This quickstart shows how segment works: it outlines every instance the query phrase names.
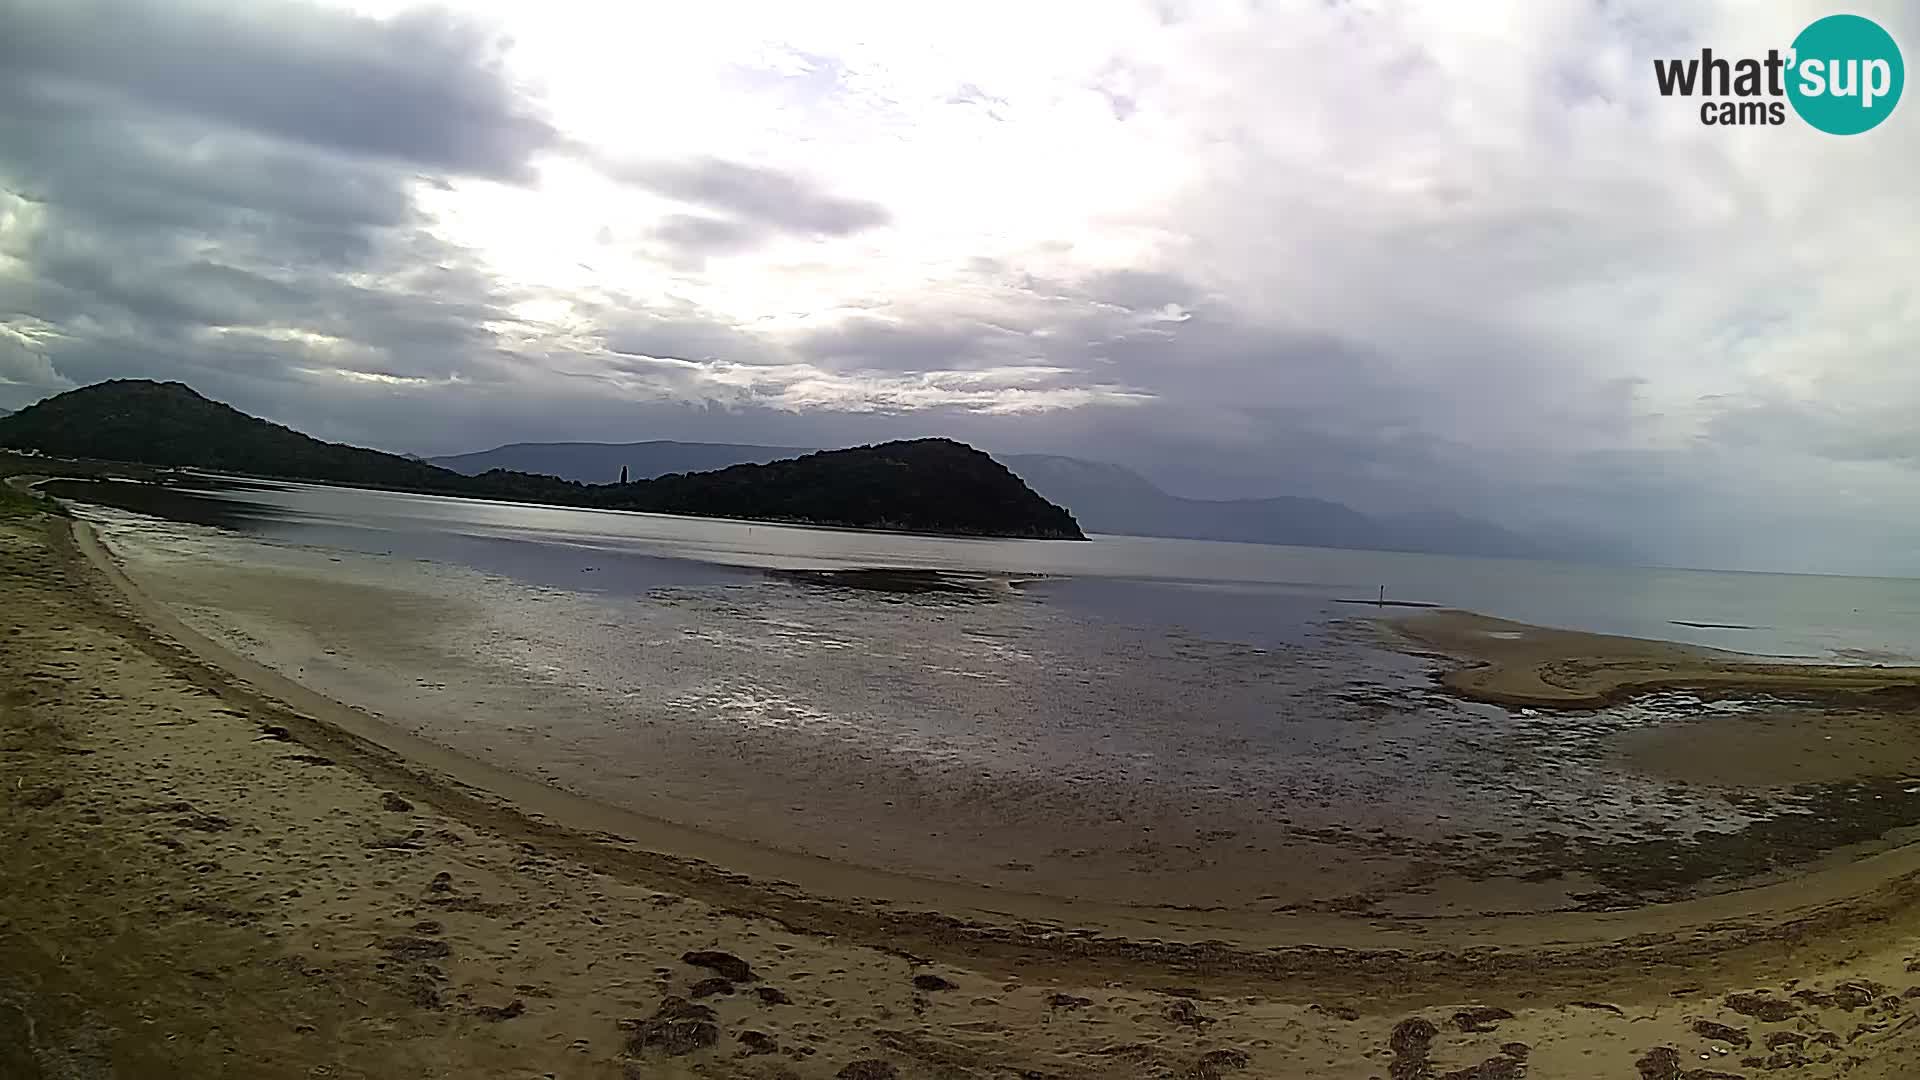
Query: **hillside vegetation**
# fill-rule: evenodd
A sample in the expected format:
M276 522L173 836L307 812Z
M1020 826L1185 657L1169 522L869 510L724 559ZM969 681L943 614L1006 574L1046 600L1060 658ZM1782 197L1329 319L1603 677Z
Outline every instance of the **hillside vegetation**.
M627 484L584 484L543 475L498 469L470 476L408 457L323 441L206 398L181 383L118 379L63 393L0 419L0 448L35 450L53 457L92 459L427 493L565 505L866 528L1009 537L1085 539L1070 513L1044 500L991 456L953 440L933 438L822 452L765 464L739 465L713 472L677 473Z

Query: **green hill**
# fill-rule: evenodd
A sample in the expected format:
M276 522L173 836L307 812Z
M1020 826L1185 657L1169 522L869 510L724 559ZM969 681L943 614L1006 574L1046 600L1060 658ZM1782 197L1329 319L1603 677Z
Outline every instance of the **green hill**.
M205 398L182 383L116 379L56 395L0 420L0 447L37 450L53 456L101 459L157 466L177 466L376 486L433 486L460 478L450 471L395 455L322 441Z
M1070 514L1041 498L990 456L950 439L924 439L810 454L796 459L702 473L679 473L631 484L586 485L553 477L496 469L471 477L412 458L322 441L210 400L181 383L118 379L66 392L0 419L0 448L31 449L56 457L91 459L480 498L864 528L1016 537L1085 539Z
M913 531L1077 539L1084 538L1074 518L1065 510L1040 498L1007 468L982 451L950 439L930 438L814 453L790 460L738 465L712 472L670 474L638 483L613 486L600 505L651 511L828 523L854 523L864 527Z

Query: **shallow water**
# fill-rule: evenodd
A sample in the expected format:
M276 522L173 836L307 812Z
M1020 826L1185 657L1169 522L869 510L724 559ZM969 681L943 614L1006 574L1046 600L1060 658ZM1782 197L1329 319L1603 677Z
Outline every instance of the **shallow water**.
M1340 601L1376 598L1457 608L1544 626L1683 642L1762 655L1846 662L1920 662L1920 580L1656 569L1133 537L1097 537L1089 543L946 538L794 527L634 513L580 510L320 486L205 478L187 489L111 484L128 508L280 540L463 564L538 584L616 593L751 570L909 568L959 576L1062 577L1076 584L1061 599L1125 619L1193 625L1215 635L1262 639L1328 620L1382 609ZM104 489L81 484L93 499Z
M1620 731L1721 711L1779 709L1771 699L1711 702L1671 693L1588 713L1532 713L1464 703L1434 691L1435 661L1398 652L1361 607L1337 602L1391 571L1437 601L1515 617L1552 605L1532 593L1545 581L1634 571L1173 541L1099 540L1089 544L945 540L537 508L276 485L187 494L121 490L114 501L189 521L84 507L138 582L209 634L323 691L455 748L609 803L769 845L912 874L1140 903L1293 906L1426 892L1437 877L1578 871L1542 855L1541 834L1592 847L1739 829L1796 809L1798 797L1678 785L1624 769L1608 743ZM1798 601L1803 580L1702 574L1687 602L1653 586L1563 626L1620 630L1646 625L1651 612L1742 604L1742 620ZM1892 638L1819 626L1773 633L1772 645L1829 641L1882 650ZM1563 906L1576 881L1520 905Z

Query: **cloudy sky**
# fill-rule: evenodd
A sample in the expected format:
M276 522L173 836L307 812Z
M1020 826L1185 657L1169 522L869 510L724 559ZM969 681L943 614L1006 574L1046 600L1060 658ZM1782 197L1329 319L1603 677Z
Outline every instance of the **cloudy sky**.
M1838 139L1802 126L1714 129L1653 89L1652 58L1781 48L1830 5L1750 0L1349 0L683 4L234 0L0 0L0 408L112 376L167 378L318 435L399 451L446 453L517 440L670 438L831 445L938 432L1000 451L1059 451L1121 462L1191 495L1320 494L1367 509L1450 506L1517 526L1629 537L1656 558L1687 565L1920 573L1920 101L1866 135ZM1850 9L1877 18L1917 55L1920 12L1898 0L1858 0Z

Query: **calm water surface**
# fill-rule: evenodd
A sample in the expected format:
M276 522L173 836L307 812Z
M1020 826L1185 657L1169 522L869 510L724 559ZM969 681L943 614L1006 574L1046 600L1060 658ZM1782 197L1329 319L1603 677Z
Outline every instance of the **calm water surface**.
M1294 639L1314 625L1380 610L1340 601L1377 597L1453 607L1545 626L1677 641L1772 656L1868 662L1910 662L1920 658L1920 580L1617 567L1102 535L1087 543L944 538L778 526L649 514L578 510L308 485L218 482L177 491L114 484L127 508L236 529L291 542L462 564L538 584L616 593L717 580L749 571L911 569L958 579L1013 579L1071 606L1114 618L1180 626L1251 642Z
M334 488L208 480L184 491L121 483L68 488L142 586L205 631L331 696L386 716L424 737L588 797L767 845L919 875L1153 904L1194 903L1201 873L1209 902L1262 905L1381 903L1431 911L1504 874L1500 910L1591 902L1583 861L1615 868L1643 842L1691 844L1809 811L1820 792L1723 790L1637 773L1613 749L1622 734L1648 726L1793 707L1765 699L1708 703L1678 692L1592 712L1539 714L1468 703L1435 692L1438 661L1399 652L1370 620L1382 608L1341 602L1378 594L1566 628L1679 640L1757 653L1865 662L1911 658L1920 639L1920 582L1636 569L1123 537L1081 543L930 538L493 503ZM1628 902L1617 880L1599 903Z

